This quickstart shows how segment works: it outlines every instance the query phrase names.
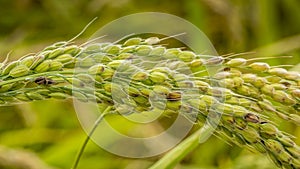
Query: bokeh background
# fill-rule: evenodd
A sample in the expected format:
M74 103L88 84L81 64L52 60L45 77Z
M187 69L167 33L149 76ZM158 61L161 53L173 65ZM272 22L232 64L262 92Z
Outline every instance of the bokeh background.
M129 0L0 0L0 61L4 60L7 54L11 51L11 61L29 53L38 51L46 46L58 41L69 40L82 30L85 25L94 18L99 17L77 41L79 43L84 41L103 25L120 17L137 12L165 12L181 17L191 22L204 32L211 41L220 55L245 52L255 52L242 57L249 58L258 57L290 55L294 58L263 60L273 65L295 65L287 68L299 71L300 55L300 1L296 0L191 0L184 1L178 0L155 0L149 1ZM0 168L11 169L23 169L28 168L41 169L48 168L58 169L70 168L85 135L77 119L71 100L61 101L50 100L0 107ZM183 169L248 169L256 168L271 169L275 167L266 156L256 154L227 143L223 140L212 136L207 142L201 145L187 156L176 168ZM147 159L131 159L115 156L103 150L90 142L79 165L81 169L124 169L146 168L160 157L155 157ZM296 142L300 145L300 132L299 127L278 121L280 128L296 136Z

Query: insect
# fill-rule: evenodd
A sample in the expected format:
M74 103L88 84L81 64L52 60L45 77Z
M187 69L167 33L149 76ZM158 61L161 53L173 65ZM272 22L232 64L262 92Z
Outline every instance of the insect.
M39 85L49 85L57 83L50 78L49 78L42 76L37 78L36 78L34 82Z
M260 121L259 117L251 113L247 113L244 117L245 120L249 122L256 123L258 123Z

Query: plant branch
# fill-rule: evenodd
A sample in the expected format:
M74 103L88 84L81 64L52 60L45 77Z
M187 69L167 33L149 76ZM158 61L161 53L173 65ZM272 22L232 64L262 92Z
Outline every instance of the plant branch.
M100 123L104 118L110 111L113 108L110 106L108 106L98 118L95 122L94 126L93 127L89 133L88 134L81 147L75 160L72 168L70 169L76 169L78 165L82 155L88 142L89 142L90 138Z
M186 155L196 148L199 144L199 142L203 142L204 138L206 141L207 137L207 136L211 130L206 130L200 129L187 138L173 149L170 151L163 157L148 169L160 169L164 168L165 169L169 169L174 168L176 164L180 162Z

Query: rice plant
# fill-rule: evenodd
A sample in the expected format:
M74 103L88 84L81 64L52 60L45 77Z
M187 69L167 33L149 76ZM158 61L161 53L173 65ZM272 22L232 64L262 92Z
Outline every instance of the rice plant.
M134 113L148 112L160 110L166 114L176 114L180 113L192 121L196 120L195 125L204 124L209 117L209 125L217 125L215 134L222 138L242 147L261 153L267 154L279 168L300 168L300 148L294 141L292 136L283 131L279 130L274 119L275 115L288 123L300 124L300 73L286 70L283 65L271 66L259 59L246 59L233 56L212 56L200 54L180 48L170 48L162 43L160 38L152 37L144 39L140 37L132 37L124 41L113 43L89 43L82 45L75 45L68 42L58 42L45 48L40 52L22 57L18 60L12 61L5 60L1 65L0 82L0 104L12 104L20 102L29 102L37 100L75 98L82 102L91 102L105 104L109 108L105 115L113 114L128 115ZM217 72L213 74L208 73L208 68L217 68ZM73 168L78 164L83 148ZM153 168L161 168L159 161ZM88 137L83 147L87 144Z

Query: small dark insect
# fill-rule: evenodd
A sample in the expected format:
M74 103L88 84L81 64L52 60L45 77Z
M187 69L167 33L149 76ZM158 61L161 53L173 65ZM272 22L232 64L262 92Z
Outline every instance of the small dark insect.
M230 67L226 67L222 70L224 71L228 71L227 72L231 70L231 68Z
M245 120L249 122L256 123L258 123L260 121L259 117L251 113L247 113L244 117Z
M50 78L47 78L43 76L36 78L34 82L39 85L49 85L57 83Z
M182 95L182 93L177 91L173 92L172 92L167 95L167 99L170 101L177 101L181 99Z
M288 89L292 84L288 82L282 82L281 84L285 85Z

